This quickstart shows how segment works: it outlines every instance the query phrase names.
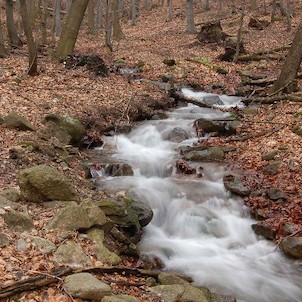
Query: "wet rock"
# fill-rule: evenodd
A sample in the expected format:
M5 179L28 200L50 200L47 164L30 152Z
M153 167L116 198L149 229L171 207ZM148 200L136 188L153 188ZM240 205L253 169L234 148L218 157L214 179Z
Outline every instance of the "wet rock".
M63 208L48 224L47 227L51 229L60 229L72 231L79 230L86 230L94 226L103 227L109 222L104 213L98 206L94 205L80 205L74 205Z
M214 293L212 293L212 302L234 302L238 301L232 296L226 295L222 295Z
M285 223L282 227L282 231L286 234L284 235L289 235L293 234L297 232L298 229L299 231L299 226L293 223Z
M40 251L41 253L46 254L54 252L56 249L56 247L50 240L36 236L33 236L29 235L28 237L34 245L36 249Z
M18 176L18 184L19 184L22 196L28 201L35 202L43 202L53 200L63 200L67 201L78 200L78 196L71 183L64 174L63 174L56 169L52 167L44 165L39 165L31 168L25 169L20 172Z
M75 298L80 298L84 299L101 301L101 299L105 296L111 295L112 293L111 287L105 283L99 280L93 275L89 273L79 273L71 275L66 277L63 286L66 292Z
M105 302L139 302L142 301L138 299L138 298L127 295L120 294L122 295L118 295L106 296L100 301Z
M100 164L99 167L100 171L103 175L110 176L114 176L112 177L119 176L131 176L135 173L134 172L132 168L129 164L125 163L110 163L108 164ZM93 171L92 169L92 173L93 175Z
M287 198L286 194L277 188L273 187L271 188L269 188L266 192L268 196L271 200L277 200L281 199L286 200Z
M247 196L250 194L251 190L242 183L242 180L240 176L238 175L232 174L228 174L223 177L223 182L226 189L238 195L243 196Z
M4 213L3 217L5 222L8 226L10 229L20 231L28 231L34 228L34 225L32 219L27 215L16 211L12 209L9 210Z
M104 263L111 265L116 265L120 263L121 262L121 258L116 254L112 252L105 247L103 243L104 239L104 231L100 229L96 228L92 228L94 229L89 230L87 234L90 239L96 243L92 246L92 248L95 253L98 260Z
M160 284L163 285L170 285L177 284L181 285L185 284L189 284L189 282L176 275L172 273L163 272L159 274L158 279Z
M21 198L21 196L17 189L11 188L7 188L9 189L5 189L0 192L0 198L3 197L10 201L16 203L14 202L18 202Z
M72 241L67 241L67 242L60 246L54 253L54 261L59 265L72 267L76 268L80 267L91 266L91 262L89 258L85 253L79 244L76 243Z
M209 105L224 105L224 104L221 99L220 99L218 95L210 95L203 97L204 104L205 103Z
M2 247L8 244L9 242L8 238L2 233L0 233L0 247Z
M201 119L196 120L194 123L195 128L200 131L204 133L217 133L215 134L226 136L236 134L236 129L238 125L238 121L214 121L201 118Z
M175 285L160 285L150 288L151 291L158 293L164 302L172 302L185 301L181 299L181 298L184 292L184 287L181 285L173 284ZM198 302L202 302L202 299L201 301Z
M22 131L34 131L34 128L32 124L25 118L14 113L9 113L6 117L3 125L7 128L14 129Z
M279 245L282 251L291 256L297 258L302 258L302 237L294 236L290 236L282 238L280 245Z
M177 127L174 128L174 129L169 132L167 136L167 140L171 141L172 142L179 143L189 138L189 136L186 131L181 128Z
M276 237L277 232L268 226L258 223L256 224L252 224L252 228L254 232L258 235L260 235L270 240L274 240Z
M50 114L44 117L44 121L48 133L45 133L48 138L52 136L56 137L63 143L78 144L84 136L85 132L85 128L81 122L77 119L73 117L67 116L63 116L56 114ZM69 142L67 141L69 136Z
M266 160L267 161L275 159L275 158L278 154L278 152L279 151L276 150L272 151L263 155L262 156L262 160Z
M211 302L212 300L212 295L210 291L206 288L200 288L190 285L183 285L185 290L185 291L181 298L184 300L182 301L199 302Z
M206 149L199 151L191 151L185 154L184 157L185 160L196 161L200 162L205 161L220 161L224 159L224 153L221 148L217 147L210 147Z

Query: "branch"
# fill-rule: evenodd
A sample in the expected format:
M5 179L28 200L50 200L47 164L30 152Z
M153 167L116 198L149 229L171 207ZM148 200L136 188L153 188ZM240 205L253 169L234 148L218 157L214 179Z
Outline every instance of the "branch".
M259 97L251 98L243 100L242 101L245 105L256 102L256 103L271 104L280 101L284 100L301 103L302 101L302 95L300 94L284 94L282 95L275 95L271 97Z

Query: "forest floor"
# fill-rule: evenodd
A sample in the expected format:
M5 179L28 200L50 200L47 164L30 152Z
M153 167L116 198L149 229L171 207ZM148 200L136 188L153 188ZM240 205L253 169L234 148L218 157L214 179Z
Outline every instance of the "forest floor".
M161 82L161 75L172 75L176 84L201 88L207 92L230 94L242 93L248 96L255 88L242 85L243 80L240 74L245 71L253 75L272 78L277 77L287 51L280 54L279 60L264 59L260 61L254 61L237 63L219 61L218 56L223 53L223 46L216 43L198 43L195 34L186 34L186 22L183 1L174 1L174 18L167 23L166 7L156 7L139 15L137 25L132 27L127 20L121 22L124 36L121 41L113 41L113 53L108 52L103 44L103 38L88 34L83 28L76 45L76 53L100 55L112 71L107 77L98 77L84 67L65 69L64 64L54 61L50 54L53 48L46 46L38 56L39 76L29 78L26 74L28 64L26 44L22 49L11 49L8 58L1 59L0 72L0 117L4 118L8 113L13 112L25 117L38 129L43 127L42 121L44 116L51 113L56 113L79 117L89 129L87 136L102 139L100 129L108 132L116 126L123 125L144 115L151 116L153 111L144 101L147 95L156 102L157 111L165 106L169 98L164 90L147 81L139 81L114 72L114 62L123 61L129 69L141 65L140 78ZM276 187L286 194L286 201L276 202L268 199L264 189L260 195L246 198L246 203L258 218L264 219L263 224L271 228L277 241L284 235L283 225L291 222L297 235L302 230L302 138L292 132L294 126L302 123L302 104L284 100L270 105L257 105L254 114L243 116L237 135L256 133L272 129L268 134L240 141L212 138L206 144L236 146L236 151L228 153L226 163L230 170L238 169L247 171L246 180L254 189ZM0 188L18 188L16 179L20 170L38 164L45 163L53 166L64 172L73 182L82 198L89 198L98 193L92 190L89 182L83 178L83 171L77 167L77 162L89 157L82 149L72 163L66 163L57 155L28 152L23 150L19 143L26 141L36 141L42 144L48 144L39 136L39 132L25 132L8 129L0 125ZM302 16L301 3L296 0L291 33L286 32L286 18L278 16L277 20L262 31L248 28L249 16L255 16L270 21L270 16L264 14L263 7L253 10L248 10L243 27L243 39L248 53L271 49L289 44L293 38L296 27ZM52 261L45 255L38 255L35 250L30 248L25 252L18 250L15 245L11 244L0 250L0 284L6 284L19 278L16 268L22 268L23 275L53 268ZM221 8L216 1L208 12L203 11L201 4L197 4L196 24L221 19L224 31L230 35L236 36L239 24L240 12L234 8L234 2ZM41 291L24 294L19 301L72 301L59 287L52 287ZM264 175L261 170L267 163L262 156L276 150L275 160L281 162L279 172L275 175ZM36 218L36 227L40 230L50 214L40 213L40 208L31 208L32 213ZM198 64L195 59L206 58L210 63L227 70L228 74L220 74L214 68ZM19 235L9 230L1 217L0 228L13 242ZM130 294L141 297L142 301L152 301L152 297L143 297L146 293L134 291ZM170 67L162 62L167 59L175 59L176 65ZM302 90L302 83L300 79L297 84ZM42 263L50 263L47 269ZM126 290L119 288L117 292ZM124 266L128 264L125 258Z

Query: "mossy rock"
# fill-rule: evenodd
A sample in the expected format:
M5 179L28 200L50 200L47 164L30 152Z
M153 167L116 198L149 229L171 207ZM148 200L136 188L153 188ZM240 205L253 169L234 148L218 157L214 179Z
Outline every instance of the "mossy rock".
M3 125L7 128L14 129L22 131L33 131L35 130L32 124L25 118L21 116L14 113L9 113L6 117Z

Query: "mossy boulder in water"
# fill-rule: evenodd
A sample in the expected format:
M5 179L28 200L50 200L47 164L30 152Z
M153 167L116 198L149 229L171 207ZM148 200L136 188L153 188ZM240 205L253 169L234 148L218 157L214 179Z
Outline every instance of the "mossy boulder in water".
M203 150L197 151L191 151L187 153L184 155L184 159L194 161L200 162L205 161L220 161L224 159L224 153L222 149L218 147L210 147L208 148Z
M22 196L28 201L35 202L42 202L54 200L62 200L67 201L78 200L78 196L71 183L65 175L60 172L56 169L52 167L44 165L39 165L31 168L25 169L20 172L18 176L18 184L19 184Z

